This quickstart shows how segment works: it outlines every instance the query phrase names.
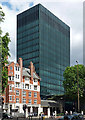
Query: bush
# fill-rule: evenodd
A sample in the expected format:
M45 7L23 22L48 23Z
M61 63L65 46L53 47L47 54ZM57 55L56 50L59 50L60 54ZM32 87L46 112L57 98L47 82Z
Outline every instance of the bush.
M63 116L65 114L63 113L58 113L57 116Z

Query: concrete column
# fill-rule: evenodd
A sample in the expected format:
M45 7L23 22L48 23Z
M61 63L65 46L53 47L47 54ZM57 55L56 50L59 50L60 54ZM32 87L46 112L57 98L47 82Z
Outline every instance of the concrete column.
M38 111L38 117L41 112L42 112L41 107L39 104Z
M83 111L81 111L82 116L83 115Z
M70 115L72 115L72 111L70 111Z
M55 107L55 119L56 117L56 113L57 115L56 109Z
M23 104L19 104L19 111L20 113L24 113L23 106Z
M31 105L30 112L33 112L33 109Z
M59 109L60 107L60 112L63 112L63 107L61 103L60 105Z
M10 104L8 104L8 114L10 114Z
M48 107L48 119L50 116L50 107Z
M25 116L27 119L28 115L28 108L26 108Z

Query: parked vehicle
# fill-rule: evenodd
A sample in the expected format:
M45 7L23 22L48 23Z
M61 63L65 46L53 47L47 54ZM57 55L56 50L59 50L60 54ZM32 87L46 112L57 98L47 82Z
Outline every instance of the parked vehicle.
M83 115L79 113L78 114L68 115L63 116L57 120L83 120Z
M32 113L28 113L28 117L31 116L38 116L38 114L36 113L30 112Z
M6 118L7 119L13 119L13 117L12 116L7 114L8 113L3 113L2 116L2 120Z

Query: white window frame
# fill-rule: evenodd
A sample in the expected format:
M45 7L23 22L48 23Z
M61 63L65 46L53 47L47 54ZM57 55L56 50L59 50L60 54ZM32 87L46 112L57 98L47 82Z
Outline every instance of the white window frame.
M25 84L25 89L29 89L29 85L27 84Z
M13 68L14 67L10 66L10 70L13 70Z
M14 76L12 76L12 81L14 81Z
M16 90L16 96L19 96L19 90Z
M19 76L18 74L18 78L19 80Z
M20 87L20 83L16 82L16 87L19 88Z
M11 76L9 76L9 81L11 81Z
M33 103L32 102L31 98L30 100L29 98L29 104Z
M12 96L9 96L9 100L12 101Z
M23 98L23 103L26 103L26 98Z
M17 66L15 66L16 72L17 70Z
M16 73L16 77L17 79L17 75Z
M37 85L34 85L34 91L35 90L38 90L36 89L35 88L36 87L37 88Z
M16 98L16 103L19 103L19 98Z
M34 104L37 104L37 99L34 99Z
M12 85L9 85L9 90L12 91ZM10 88L11 88L11 89L10 90Z
M34 82L37 83L37 79L34 78Z
M19 68L18 66L18 70L19 72Z
M30 93L29 91L29 97L33 96L32 95L31 91Z
M38 93L34 92L34 98L37 98L37 94ZM35 94L36 94L36 95L35 96Z
M26 91L23 91L23 96L26 96Z

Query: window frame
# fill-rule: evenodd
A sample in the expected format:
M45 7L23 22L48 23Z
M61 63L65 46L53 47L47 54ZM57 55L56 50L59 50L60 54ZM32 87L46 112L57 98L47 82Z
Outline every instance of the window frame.
M29 93L29 97L32 97L32 93L30 91Z
M19 90L16 90L16 96L19 96Z

